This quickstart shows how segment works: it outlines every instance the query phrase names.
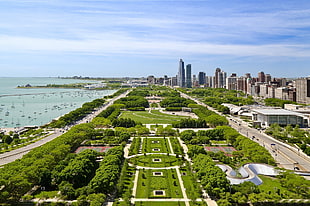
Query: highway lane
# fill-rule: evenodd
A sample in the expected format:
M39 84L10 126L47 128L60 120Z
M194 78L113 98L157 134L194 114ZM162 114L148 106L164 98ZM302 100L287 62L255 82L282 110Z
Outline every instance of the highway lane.
M274 158L277 163L279 167L291 170L297 169L305 171L310 171L310 158L297 149L287 144L283 143L264 133L256 129L250 128L247 123L240 119L236 117L230 116L229 121L230 126L235 129L240 133L245 136L250 138L266 148ZM206 107L210 110L215 112L220 115L224 116L214 109L196 99L185 94L181 92L181 96L187 98L194 100L198 104L202 105Z
M263 132L253 128L248 127L247 123L235 117L231 117L229 121L231 126L238 131L243 135L249 138L263 146L271 153L280 168L281 167L287 169L293 170L298 167L299 170L310 171L310 158L302 153L302 152L295 148L289 145L279 141L270 136L267 135Z
M89 122L95 117L108 107L114 103L114 101L126 96L130 91L129 89L128 91L112 99L106 104L92 113L88 115L80 121L77 122L73 125L69 127L59 129L55 129L53 133L50 135L44 138L33 143L17 149L1 154L0 155L0 166L2 166L9 163L21 158L25 154L26 154L33 149L37 147L41 146L50 141L56 138L61 135L67 131L73 126L75 125Z

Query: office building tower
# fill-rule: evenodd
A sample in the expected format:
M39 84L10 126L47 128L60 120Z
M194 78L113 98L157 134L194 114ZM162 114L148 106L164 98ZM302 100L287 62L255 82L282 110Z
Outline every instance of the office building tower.
M259 72L258 75L258 82L266 82L265 76L264 72Z
M298 79L295 81L296 93L296 101L299 103L306 104L310 104L310 78L300 78L302 79Z
M237 90L237 78L236 74L232 74L230 77L226 78L226 88L229 90Z
M220 83L219 84L220 88L226 88L226 85L227 73L223 71L221 72L222 74L221 75L222 79L219 80Z
M180 59L179 64L179 69L177 79L178 77L178 86L181 87L185 87L185 74L184 63L182 59Z
M220 68L216 68L215 73L215 77L214 88L219 88L219 80L220 76L219 78L221 71L221 69Z
M215 75L214 88L224 88L226 87L226 83L227 73L223 71L219 68L216 68Z
M206 80L206 86L212 88L214 87L214 81L215 77L213 76L207 76L205 82Z
M267 83L271 82L271 75L269 74L265 74L265 82Z
M187 88L191 88L192 86L191 70L191 64L187 64L186 67L186 86Z
M192 87L196 87L199 86L198 81L195 74L194 76L193 74L192 81Z
M204 85L206 81L206 79L205 81L206 76L205 72L199 72L198 77L198 81L199 85Z

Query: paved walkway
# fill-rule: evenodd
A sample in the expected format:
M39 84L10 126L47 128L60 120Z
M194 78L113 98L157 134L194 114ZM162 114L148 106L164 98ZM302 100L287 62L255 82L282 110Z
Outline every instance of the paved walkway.
M184 186L184 184L180 170L180 166L164 167L161 168L157 167L146 167L129 164L131 166L136 168L137 170L135 174L134 184L133 188L132 193L133 198L131 198L131 203L133 204L136 202L149 202L147 201L156 202L184 202L186 206L190 206L190 203L191 199L188 199L188 197L186 193L186 189ZM141 169L160 170L169 169L175 169L176 171L179 183L182 193L183 198L175 198L163 199L157 198L153 199L143 198L135 198L136 196L136 192L139 178L139 170ZM216 202L215 201L210 199L208 195L204 191L204 198L203 200L210 206L217 206ZM187 154L188 148L184 143L178 136L178 140L183 148L183 149L185 153L185 158L187 161L191 161L190 160ZM168 154L172 156L176 156L176 154L174 153L170 138L167 138L169 147L171 152L171 153ZM125 156L126 158L130 158L143 155L145 154L138 154L130 156ZM167 153L146 153L145 155L158 154L167 155ZM141 145L142 146L144 138L142 138ZM197 199L197 201L202 201L202 199ZM156 138L164 138L162 137L153 137ZM126 154L126 150L125 149L125 154Z

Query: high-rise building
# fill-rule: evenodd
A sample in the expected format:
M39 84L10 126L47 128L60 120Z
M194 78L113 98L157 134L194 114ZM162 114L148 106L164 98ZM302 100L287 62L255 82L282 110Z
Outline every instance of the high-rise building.
M221 69L220 68L216 68L215 73L215 77L214 88L219 88L219 80L220 76L219 78L221 71Z
M186 67L186 86L187 88L191 88L192 86L191 70L191 64L187 64Z
M226 87L226 83L227 73L223 71L219 68L216 68L215 75L214 88L224 88Z
M229 90L237 90L237 78L236 74L232 74L230 77L226 78L226 88Z
M258 82L266 82L264 71L263 73L262 71L258 73Z
M206 86L212 88L214 88L214 83L215 79L214 81L215 77L213 76L207 76L205 82L206 80Z
M198 81L195 74L194 76L193 74L192 83L192 87L198 87L199 85Z
M296 100L298 103L309 104L310 104L310 78L302 78L300 79L296 79L295 83L296 91Z
M198 77L198 81L199 85L204 85L206 81L205 79L206 77L206 73L204 72L199 72Z
M265 74L265 82L268 83L271 81L271 75L269 74Z
M179 64L179 69L177 79L179 88L180 87L185 87L185 74L184 63L182 59L180 59Z

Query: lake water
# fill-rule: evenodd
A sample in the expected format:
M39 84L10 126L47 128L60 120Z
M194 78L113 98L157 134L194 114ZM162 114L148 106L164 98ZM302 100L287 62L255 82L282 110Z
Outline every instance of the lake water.
M62 84L79 83L83 82L88 83L96 82L91 80L66 79L54 78L0 78L0 128L7 128L37 125L42 125L47 123L54 119L82 106L82 104L114 93L116 90L95 90L51 88L17 88L18 85L24 85L29 84L33 86L44 86L48 84Z

